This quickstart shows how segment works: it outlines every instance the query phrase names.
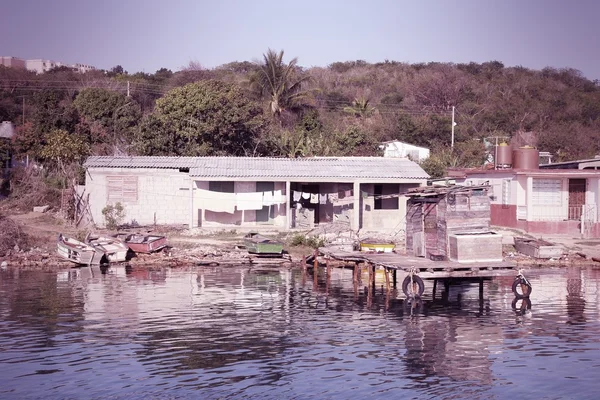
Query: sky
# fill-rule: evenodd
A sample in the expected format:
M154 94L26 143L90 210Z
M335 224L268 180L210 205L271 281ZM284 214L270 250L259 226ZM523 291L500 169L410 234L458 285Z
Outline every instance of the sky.
M537 70L546 67L578 69L589 79L600 79L600 1L592 0L410 0L304 0L300 1L278 0L105 0L101 1L83 0L0 0L0 56L13 56L26 59L42 58L67 63L83 63L107 70L119 64L127 71L152 73L163 67L176 71L195 61L208 69L234 61L259 61L268 49L285 50L284 62L296 57L302 67L325 66L337 61L363 60L374 63L389 60L411 63L444 62L458 63L500 61L506 66L521 66Z

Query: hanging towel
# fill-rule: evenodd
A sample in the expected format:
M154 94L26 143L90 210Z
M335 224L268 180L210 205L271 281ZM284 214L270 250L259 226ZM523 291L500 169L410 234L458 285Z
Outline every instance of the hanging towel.
M236 205L238 210L258 210L262 209L263 205L263 192L248 192L246 193L237 193L236 198Z
M329 193L328 196L329 201L332 203L336 203L338 199L338 193Z
M231 214L235 212L236 200L236 194L234 193L217 192L213 191L202 190L200 193L205 209L215 212L225 212Z
M319 197L319 203L323 205L326 204L327 204L327 194L320 194Z
M313 204L318 204L319 202L319 195L317 194L311 194L310 197L310 203Z
M285 202L284 199L282 195L282 191L280 190L274 190L273 193L273 204L280 204Z
M270 206L274 204L273 198L274 199L272 191L266 191L264 192L263 193L263 206Z
M305 199L309 199L311 195L310 193L303 192L302 194L302 198Z
M293 192L293 201L296 202L300 201L302 194L302 192L294 191Z

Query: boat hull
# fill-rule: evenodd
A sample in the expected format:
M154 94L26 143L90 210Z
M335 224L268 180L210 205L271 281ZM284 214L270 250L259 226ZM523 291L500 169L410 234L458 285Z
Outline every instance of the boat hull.
M395 248L395 244L385 243L362 243L361 241L360 246L360 251L365 252L371 252L384 253L393 252Z
M87 235L85 242L99 251L104 253L110 262L122 262L127 260L127 256L129 249L127 245L121 240L117 238L104 236L99 236Z
M64 236L61 233L57 241L57 253L60 257L79 265L100 265L104 258L104 253L87 244L72 238Z
M166 237L157 235L129 234L121 234L116 237L122 240L133 252L138 253L150 253L155 252L161 250L167 246L167 241Z
M283 243L254 233L250 233L244 237L244 244L248 252L252 254L267 255L283 255Z

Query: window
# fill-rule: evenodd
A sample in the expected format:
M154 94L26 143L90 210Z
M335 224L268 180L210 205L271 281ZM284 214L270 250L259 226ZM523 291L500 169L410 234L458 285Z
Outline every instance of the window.
M384 210L399 209L399 184L375 184L374 187L374 210Z
M118 202L123 203L137 203L138 195L138 178L135 176L107 176L107 201L110 205Z
M562 204L561 197L561 193L562 183L560 179L533 179L532 186L533 193L532 194L533 206L559 206Z
M210 181L209 184L209 189L210 191L226 193L234 193L234 182L232 181Z

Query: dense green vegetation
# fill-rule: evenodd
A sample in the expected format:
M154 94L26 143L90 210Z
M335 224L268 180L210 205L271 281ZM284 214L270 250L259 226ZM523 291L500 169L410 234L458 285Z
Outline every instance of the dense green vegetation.
M600 85L583 77L577 70L547 68L540 71L519 67L508 68L499 62L456 64L437 63L411 64L388 61L372 64L363 61L337 62L326 67L300 68L296 59L286 61L284 53L268 50L260 62L234 62L212 69L204 69L194 64L177 72L161 69L152 74L128 73L118 66L111 70L77 74L63 67L41 75L0 66L0 120L12 120L17 126L17 137L8 145L14 154L34 159L50 170L71 171L88 155L185 155L288 156L378 155L378 143L396 139L431 148L433 156L422 166L433 176L442 176L448 166L480 166L485 160L484 143L503 137L517 145L529 144L554 154L556 161L592 157L600 151ZM455 147L451 148L451 108L456 108Z

